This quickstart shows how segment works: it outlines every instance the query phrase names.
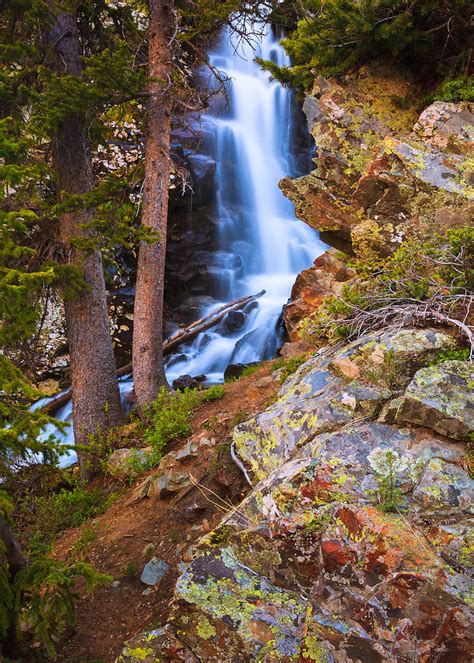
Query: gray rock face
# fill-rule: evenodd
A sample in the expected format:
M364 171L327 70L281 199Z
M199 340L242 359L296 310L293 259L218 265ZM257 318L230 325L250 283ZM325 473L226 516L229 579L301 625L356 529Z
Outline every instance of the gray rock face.
M140 577L141 583L148 585L153 586L159 583L169 569L169 565L165 562L157 557L153 557L145 566Z
M397 387L406 385L420 364L440 350L451 348L454 343L449 336L436 330L405 329L397 332L375 334L336 350L311 358L304 364L283 385L276 403L252 419L239 425L234 431L233 438L238 453L243 460L248 463L258 479L262 478L317 435L334 431L360 417L374 417L384 403L391 399L393 387L388 379L390 371L396 373ZM339 360L348 358L360 362L359 379L348 381L335 366ZM373 375L367 376L369 365L379 378L375 384L371 382Z
M453 361L447 361L435 366L426 367L418 371L409 385L406 391L397 414L397 420L429 427L444 435L458 440L465 439L474 431L474 366L471 362Z

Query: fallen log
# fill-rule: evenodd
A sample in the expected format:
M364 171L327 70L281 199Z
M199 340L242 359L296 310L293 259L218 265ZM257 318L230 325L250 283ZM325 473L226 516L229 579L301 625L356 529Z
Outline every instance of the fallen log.
M184 343L191 341L200 333L213 327L221 321L227 313L239 309L265 294L265 289L256 294L243 297L228 303L186 327L180 330L163 342L163 355L169 354L176 348ZM71 399L71 389L69 388L50 401L40 409L44 412L51 414L66 404ZM129 363L117 370L117 378L123 377L132 372L132 363Z

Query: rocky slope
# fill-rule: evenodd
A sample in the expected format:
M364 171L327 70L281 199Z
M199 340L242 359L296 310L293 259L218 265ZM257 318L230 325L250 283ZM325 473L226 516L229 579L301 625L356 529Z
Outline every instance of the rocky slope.
M234 429L233 442L255 485L249 497L195 548L192 562L184 568L176 586L174 607L167 628L145 634L130 642L119 660L291 661L468 661L472 650L469 569L472 562L472 533L469 528L474 484L467 471L466 439L474 430L474 366L460 361L433 362L456 344L444 330L406 330L382 333L313 356L285 382L275 403L258 415Z
M384 328L353 341L307 353L307 361L286 380L273 404L235 428L232 435L233 456L252 484L250 495L194 547L192 560L182 565L170 617L164 627L142 633L127 643L118 661L204 661L211 663L258 661L364 661L417 662L470 661L472 650L472 502L474 483L470 477L474 428L474 365L459 359L458 340L448 328ZM282 189L294 201L298 215L361 260L377 261L392 253L404 239L470 223L472 186L469 171L473 117L468 107L437 102L420 114L413 102L405 109L402 99L417 97L415 85L390 71L361 71L342 85L319 79L304 106L318 149L315 171L302 178L282 181ZM298 277L285 315L291 342L284 350L288 357L302 352L297 323L318 308L327 294L338 294L343 284L355 277L343 254L332 249Z

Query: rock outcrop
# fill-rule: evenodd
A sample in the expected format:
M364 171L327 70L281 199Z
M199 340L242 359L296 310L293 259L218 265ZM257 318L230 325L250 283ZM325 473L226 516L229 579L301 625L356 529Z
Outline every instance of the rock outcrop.
M397 250L405 239L425 238L448 229L469 225L473 222L474 181L472 177L472 161L474 130L474 116L471 105L435 102L419 114L417 85L397 72L383 67L370 70L363 68L339 82L318 77L303 106L316 147L315 169L304 177L283 179L280 183L281 190L294 203L297 216L316 229L327 242L372 268L383 266L383 261ZM330 250L298 276L285 315L285 322L291 342L299 341L298 324L314 313L326 295L340 295L343 284L355 276L354 270L345 268L344 254Z
M263 661L347 661L433 662L470 660L473 644L469 569L472 562L472 536L469 528L474 485L466 469L466 443L461 428L439 432L439 417L421 415L423 427L407 422L403 403L415 393L421 402L434 401L433 390L440 389L454 402L470 403L474 397L471 366L466 362L439 360L456 345L450 336L441 330L406 329L381 332L343 347L327 349L308 359L283 385L276 403L234 430L234 449L255 484L247 498L226 516L220 526L200 541L189 564L183 566L175 591L175 598L169 622L163 629L146 633L129 642L119 660L123 663L138 661L205 661L211 663ZM471 422L469 410L455 406L455 421Z
M284 318L290 341L296 342L300 339L297 329L299 323L323 303L325 297L329 295L338 295L341 291L343 284L355 276L355 270L347 266L343 256L332 247L314 261L313 266L299 274L292 289L290 303L285 307Z
M383 69L372 71L361 69L356 74L347 77L342 84L319 77L304 104L310 130L315 140L317 150L316 167L309 175L297 179L285 178L281 183L282 190L295 204L296 214L310 225L323 232L329 232L344 240L350 240L357 255L363 259L392 254L404 238L416 232L468 224L473 216L471 201L474 195L471 164L474 129L474 117L469 105L436 102L423 111L419 117L415 100L417 94L416 85L394 72Z

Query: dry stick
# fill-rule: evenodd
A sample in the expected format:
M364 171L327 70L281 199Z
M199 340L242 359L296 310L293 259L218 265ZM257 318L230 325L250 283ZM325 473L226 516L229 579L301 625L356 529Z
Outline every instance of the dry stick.
M259 298L265 294L265 290L256 294L243 297L224 305L211 313L196 321L187 327L180 330L175 334L167 339L163 344L163 354L168 354L177 347L182 344L191 340L200 333L214 326L223 319L226 314L234 310L238 309L254 300ZM41 412L52 413L67 403L71 397L71 388L54 398L47 404L41 408ZM117 378L122 377L132 372L132 364L130 363L117 370Z

